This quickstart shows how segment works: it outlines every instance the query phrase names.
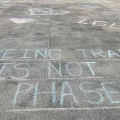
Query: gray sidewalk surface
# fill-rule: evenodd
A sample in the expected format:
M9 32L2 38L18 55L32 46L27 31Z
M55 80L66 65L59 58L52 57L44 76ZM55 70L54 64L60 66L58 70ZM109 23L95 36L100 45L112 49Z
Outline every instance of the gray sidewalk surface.
M106 0L102 2L98 0L91 0L87 1L79 0L72 1L60 0L44 1L36 0L32 1L24 0L9 1L0 1L0 75L0 120L119 120L120 118L120 44L120 6L119 8L120 1Z

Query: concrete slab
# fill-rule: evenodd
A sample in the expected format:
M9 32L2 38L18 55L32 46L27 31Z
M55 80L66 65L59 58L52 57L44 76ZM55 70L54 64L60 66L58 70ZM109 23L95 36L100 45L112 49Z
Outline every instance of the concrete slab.
M59 120L118 120L120 116L120 81L119 83L120 76L119 74L120 70L120 13L119 1L107 0L101 2L93 0L86 1L80 0L70 1L56 0L49 1L45 0L23 1L1 1L0 10L0 85L0 116L1 120Z

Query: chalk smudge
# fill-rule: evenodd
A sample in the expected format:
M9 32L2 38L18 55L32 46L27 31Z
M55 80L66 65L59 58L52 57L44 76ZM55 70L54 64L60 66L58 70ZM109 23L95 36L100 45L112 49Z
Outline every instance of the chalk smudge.
M11 21L17 24L21 24L31 22L35 20L31 18L11 18L8 20L12 20Z

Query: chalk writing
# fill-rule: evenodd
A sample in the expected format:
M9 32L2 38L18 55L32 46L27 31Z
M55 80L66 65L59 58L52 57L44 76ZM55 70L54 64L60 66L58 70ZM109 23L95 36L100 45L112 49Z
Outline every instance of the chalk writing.
M81 20L76 23L83 24L92 24L94 26L99 26L103 27L108 26L111 28L120 29L120 23L119 22L115 22L111 24L107 23L109 22L103 21L99 21L93 20L93 22L92 23L88 22L88 19L83 19Z
M80 76L82 73L82 68L79 63L75 62L70 62L66 65L66 69L68 73L72 76ZM76 66L77 65L79 69L78 74L74 74L71 72L70 71L69 66L71 65L75 65Z
M13 58L22 59L49 59L47 58L52 59L58 59L58 60L62 58L67 56L68 55L67 51L63 49L64 50L60 49L49 49L49 50L45 48L46 49L42 49L37 48L33 49L20 49L19 51L16 49L0 49L0 59L15 59ZM114 57L120 58L120 50L117 48L109 48L105 50L104 49L102 50L98 48L99 49L76 49L74 50L77 54L82 56L82 59L91 58L95 57L93 58L95 59L100 58L104 59L109 58L109 59L116 58Z
M50 79L52 75L53 76L55 74L60 77L64 77L65 71L65 69L67 73L66 74L71 76L72 78L72 76L75 77L82 76L84 74L83 67L84 65L87 66L87 70L91 73L92 76L95 76L95 72L92 67L93 66L95 66L96 62L79 62L81 63L77 62L66 62L65 66L64 64L63 66L61 62L55 63L57 64L50 62L48 64L48 76ZM73 68L74 66L74 70ZM63 72L64 70L64 74Z
M16 56L14 56L15 52L15 49L6 49L3 55L2 54L2 58L12 58ZM2 53L2 50L1 51Z
M106 100L107 101L112 104L119 104L120 102L120 92L114 88L117 83L115 82L102 82L99 84L95 82L83 82L76 84L78 82L73 82L63 81L60 85L60 89L58 90L56 86L57 86L57 83L55 82L46 83L48 84L45 86L44 85L45 91L40 89L43 83L42 84L36 83L20 83L18 84L14 95L13 102L13 106L15 106L20 103L21 103L23 98L28 97L26 96L33 92L33 96L34 96L31 104L33 105L30 107L36 107L36 105L39 105L43 102L40 96L43 95L49 96L51 100L52 106L54 106L57 104L61 105L59 106L64 106L65 101L70 102L71 100L73 104L78 106L82 104L88 103L94 105L99 105L106 104ZM47 91L46 92L46 87L48 88L48 86L51 86L49 90ZM40 99L41 99L40 103L36 102ZM107 96L107 100L106 99Z
M20 93L26 94L27 93L33 88L33 84L25 83L20 83L18 86L16 91L15 94L13 101L13 106L16 104L18 97ZM21 90L21 85L23 88L23 86L28 87L24 90Z
M19 51L16 49L3 49L5 50L1 49L0 50L0 55L1 59L12 59L17 57L19 59L31 59L29 58L38 59L48 59L46 58L55 59L60 59L61 57L61 51L63 50L57 49L48 49L50 50L46 49L39 49L35 48L37 49L20 49Z
M31 18L11 18L8 20L12 20L11 21L17 24L21 24L31 22L35 20Z
M78 104L78 102L70 86L69 85L69 84L66 80L64 83L63 81L62 91L61 92L60 105L62 106L64 103L64 97L67 96L65 97L69 96L72 96L75 103ZM69 93L65 93L65 87L66 85L69 91Z
M3 79L7 79L5 78L9 77L8 75L9 75L10 74L10 79L11 78L14 79L24 79L28 77L29 75L29 71L26 67L28 66L28 63L17 63L19 64L15 63L17 64L6 62L8 63L0 63L0 79L2 80ZM10 73L12 71L12 73L11 74ZM18 74L15 74L16 73Z
M55 105L57 101L56 100L56 87L55 89L56 86L54 82L52 84L52 92L38 92L39 83L36 84L35 89L34 97L33 106L35 106L37 101L37 98L38 94L52 94L52 104Z
M69 12L70 11L58 10L54 10L50 8L31 8L27 11L29 11L30 15L57 15L68 14Z
M119 96L120 92L120 91L115 90L107 89L107 86L109 88L108 84L109 85L115 86L117 83L115 82L109 82L111 83L107 82L106 83L102 83L103 88L107 96L110 101L110 102L114 104L115 103L120 103L120 99L115 100L114 96L116 95Z
M16 77L12 75L10 75L10 78L15 79L23 79L28 77L29 75L29 70L25 68L20 68L21 65L29 65L26 63L27 64L23 63L18 63L20 64L16 64L15 63L14 68L17 72L18 69L19 73L21 71L25 72L23 73L25 74L20 77L16 76L18 77Z
M97 4L77 4L72 6L66 5L61 8L56 6L46 7L40 7L35 5L34 7L29 7L29 5L23 9L17 10L5 8L1 8L1 13L4 12L6 16L9 15L8 21L16 24L7 25L3 30L5 31L1 34L1 38L0 61L0 87L1 89L0 94L1 112L2 108L9 109L4 113L13 112L26 111L53 110L61 108L62 110L71 109L79 109L86 110L96 109L101 107L106 108L110 105L113 107L120 106L120 81L115 78L120 78L119 76L120 68L119 70L120 53L119 44L115 46L109 46L108 40L113 43L115 38L115 42L119 43L119 34L118 32L120 29L120 13L116 11L116 12L103 7ZM32 16L33 17L21 18L15 18L11 16L16 16L17 13L21 13L28 16ZM21 40L6 39L11 36L18 38L22 36L25 41ZM25 26L21 24L26 25L35 22L33 27ZM103 43L108 43L106 48ZM2 17L3 21L0 23L6 23ZM30 33L26 36L25 32ZM14 4L12 8L17 7ZM19 32L22 28L24 31ZM81 42L85 43L85 47ZM9 28L13 25L12 29ZM104 32L106 33L104 38ZM94 46L95 43L98 46ZM6 119L10 119L8 116ZM20 119L26 119L25 117ZM20 9L22 6L20 4ZM78 19L76 22L76 17ZM94 45L92 43L95 41ZM98 108L94 108L97 106ZM14 119L18 119L17 117ZM89 46L92 45L93 47Z
M80 84L79 88L86 94L90 94L91 93L96 94L99 98L99 100L97 101L86 101L87 103L94 104L99 104L104 101L104 99L103 95L99 92L95 90L88 90L84 89L84 85L89 84L87 85L93 84L95 83L87 82L83 82L85 83Z
M77 49L75 50L79 57L79 55L83 56L83 58L87 58L88 59L93 57L96 58L100 58L105 59L110 58L108 59L117 58L119 59L120 57L120 52L119 54L120 50L118 49L108 49L104 51L105 50L97 49Z

